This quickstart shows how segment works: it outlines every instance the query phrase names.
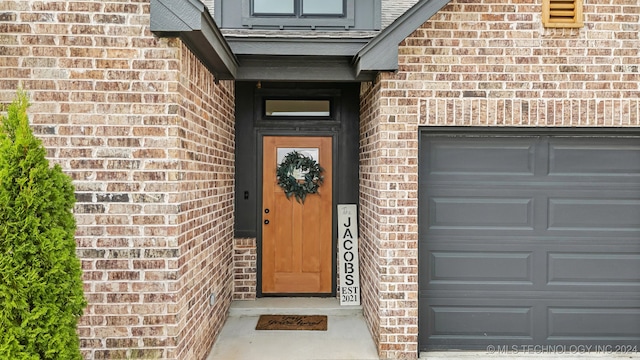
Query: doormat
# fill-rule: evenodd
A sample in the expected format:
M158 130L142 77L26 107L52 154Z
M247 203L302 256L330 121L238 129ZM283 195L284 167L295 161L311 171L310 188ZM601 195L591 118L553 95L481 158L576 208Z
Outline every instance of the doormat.
M261 315L256 326L256 330L302 330L327 331L327 315Z

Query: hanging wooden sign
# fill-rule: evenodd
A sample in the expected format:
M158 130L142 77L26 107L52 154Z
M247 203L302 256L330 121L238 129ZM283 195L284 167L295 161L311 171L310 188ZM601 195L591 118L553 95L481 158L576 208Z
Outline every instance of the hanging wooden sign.
M339 273L340 285L339 289L341 305L360 305L360 291L359 268L358 245L358 227L357 206L354 204L342 204L338 206L338 231L339 253Z

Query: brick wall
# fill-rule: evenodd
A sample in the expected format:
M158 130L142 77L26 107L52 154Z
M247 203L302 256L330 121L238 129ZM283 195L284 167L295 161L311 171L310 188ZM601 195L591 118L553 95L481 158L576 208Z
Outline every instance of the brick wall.
M233 82L214 83L212 77L178 39L157 39L149 33L149 5L147 1L21 1L0 1L0 97L0 102L11 102L19 85L28 91L33 104L29 111L34 130L44 142L51 160L60 164L74 180L78 200L74 211L77 219L77 250L84 270L85 294L89 303L79 325L82 349L86 359L123 358L136 349L134 356L173 359L202 359L207 353L221 326L231 299L234 145ZM208 305L211 292L218 298L213 306Z
M640 95L640 6L637 1L621 0L588 0L584 7L585 27L578 29L544 29L541 24L541 2L528 0L486 1L453 2L437 14L403 43L400 52L404 77L398 90L407 92L411 98L421 98L420 125L519 126L637 126L639 114L638 99Z
M178 126L175 134L180 144L178 148L170 150L170 158L178 160L179 168L173 168L170 178L178 183L179 193L171 195L180 206L178 243L180 249L178 310L179 328L178 359L202 359L207 356L213 343L223 324L232 298L232 271L233 247L235 148L234 119L234 82L225 81L216 86L212 75L183 44L181 55L181 67L178 91L180 96L178 114ZM209 303L212 293L215 297L213 307Z
M390 74L381 74L374 84L362 86L360 130L360 240L362 297L364 313L381 357L385 359L411 359L417 356L417 239L417 155L418 151L417 124L405 124L408 113L417 109L409 106L413 99L393 99L396 89L389 89L388 77L395 76Z
M379 347L380 343L380 291L381 267L379 254L380 244L380 230L379 203L385 200L381 198L380 191L384 184L381 180L378 165L381 161L383 152L378 135L382 132L379 128L381 118L377 113L382 105L380 97L380 81L374 84L362 84L361 89L360 118L359 185L360 198L359 203L359 257L360 267L361 301L364 315L374 340Z
M361 93L360 191L362 271L365 314L382 358L411 359L417 357L417 242L418 238L417 217L418 132L419 126L487 126L640 127L640 4L634 0L589 0L584 3L585 27L580 29L544 29L541 24L541 0L454 0L399 45L399 72L380 74L374 83L363 85Z
M233 253L234 251L233 272L234 283L233 300L253 300L256 298L257 284L257 245L256 238L235 238Z

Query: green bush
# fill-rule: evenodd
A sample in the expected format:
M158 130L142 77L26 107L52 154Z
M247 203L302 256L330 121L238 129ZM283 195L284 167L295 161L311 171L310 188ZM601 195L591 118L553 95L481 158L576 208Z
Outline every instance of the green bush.
M63 173L59 165L50 168L45 150L40 141L32 134L27 117L28 98L25 92L20 91L15 101L8 106L7 116L0 117L0 331L0 359L81 359L78 336L76 332L78 318L86 305L83 294L80 263L75 253L75 222L72 211L75 200L73 186L69 177Z

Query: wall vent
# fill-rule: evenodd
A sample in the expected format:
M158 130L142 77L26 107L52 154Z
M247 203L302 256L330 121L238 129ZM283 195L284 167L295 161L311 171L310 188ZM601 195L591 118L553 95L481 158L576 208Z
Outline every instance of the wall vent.
M557 28L575 28L583 26L582 0L543 0L542 19L544 27Z

